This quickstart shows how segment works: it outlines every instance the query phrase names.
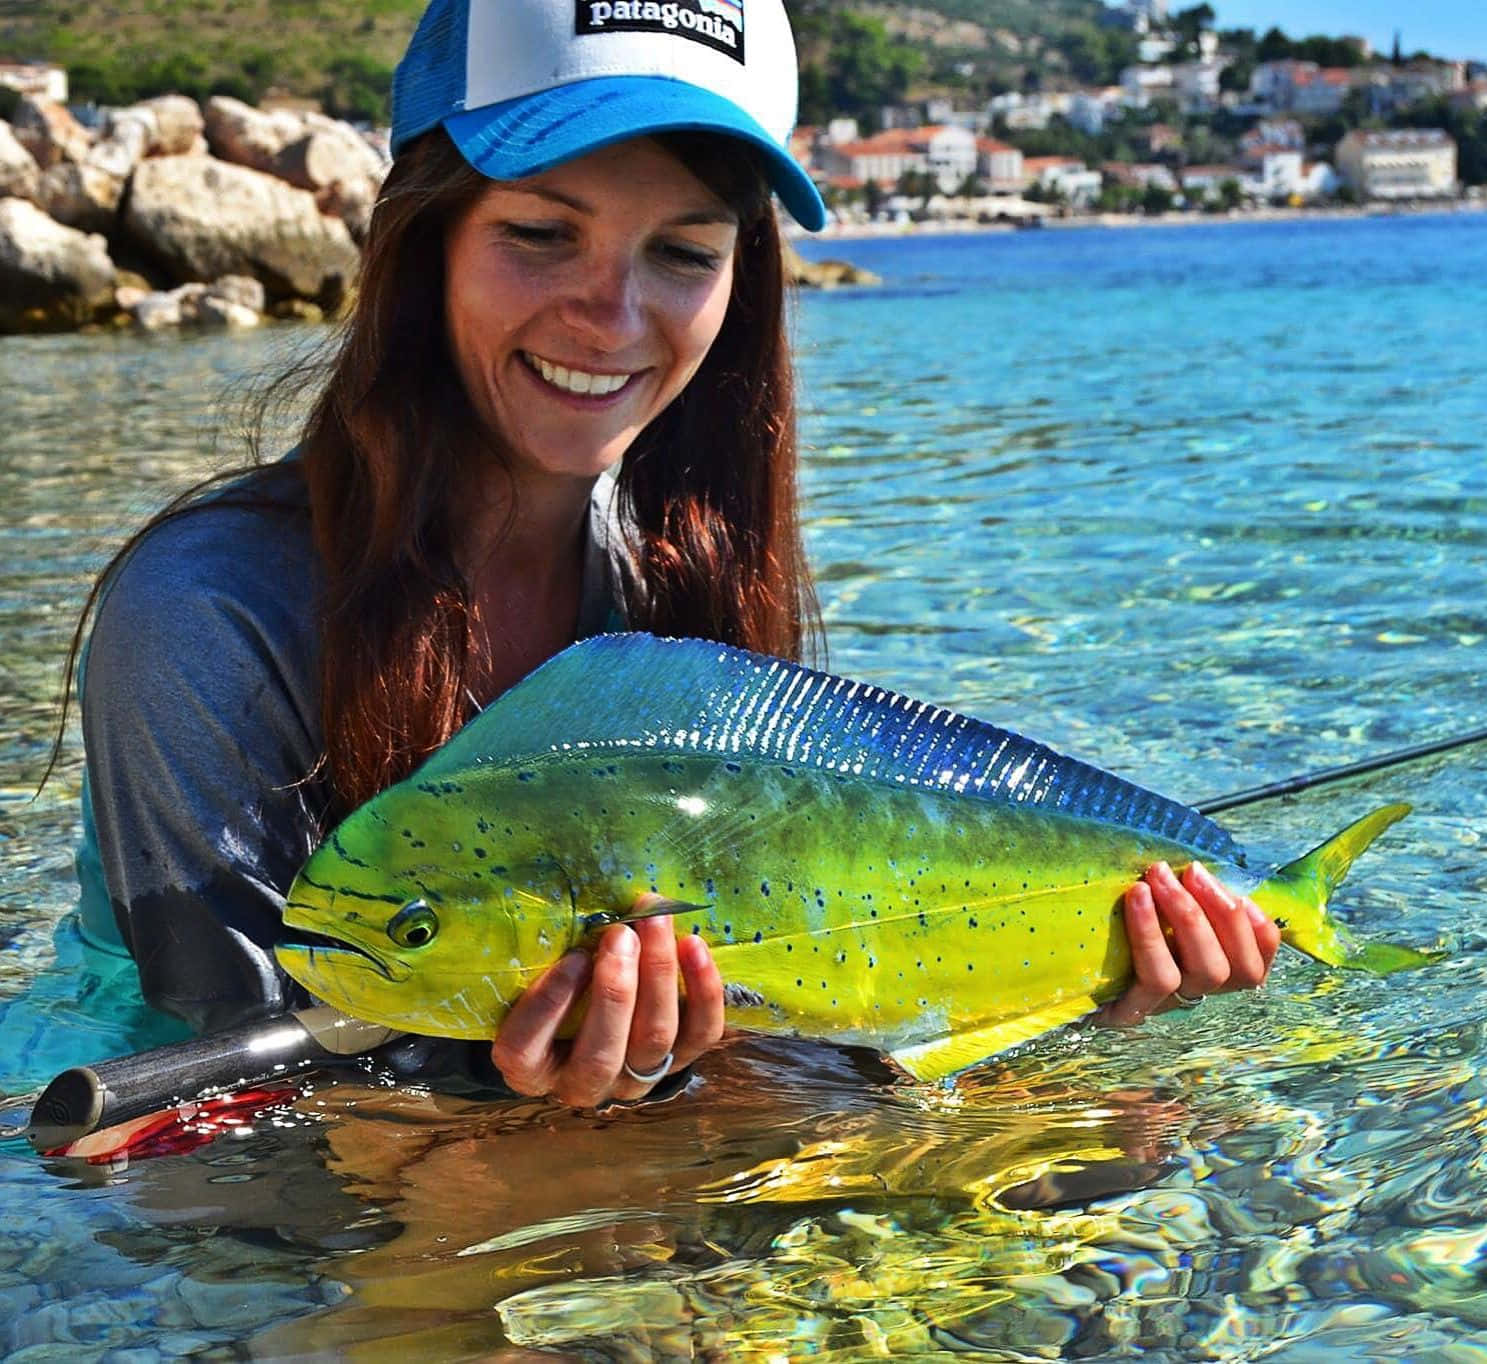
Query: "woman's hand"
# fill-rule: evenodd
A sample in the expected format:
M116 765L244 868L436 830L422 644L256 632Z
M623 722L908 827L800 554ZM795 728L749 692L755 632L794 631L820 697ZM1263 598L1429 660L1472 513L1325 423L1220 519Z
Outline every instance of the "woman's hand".
M1219 882L1199 863L1193 862L1179 880L1166 863L1157 863L1125 894L1124 911L1135 980L1123 995L1100 1010L1097 1019L1112 1026L1129 1026L1169 1007L1189 1005L1205 995L1263 985L1280 943L1280 929L1248 898L1236 896Z
M592 1107L609 1101L641 1099L669 1073L686 1067L719 1042L724 1031L723 984L705 941L693 934L677 938L669 915L613 925L604 932L593 954L576 950L568 953L531 986L513 1006L492 1046L492 1059L508 1086L521 1094L548 1095L571 1107ZM576 1036L570 1042L556 1037L560 1024L587 989L589 1006ZM685 989L685 1003L678 998L678 972Z

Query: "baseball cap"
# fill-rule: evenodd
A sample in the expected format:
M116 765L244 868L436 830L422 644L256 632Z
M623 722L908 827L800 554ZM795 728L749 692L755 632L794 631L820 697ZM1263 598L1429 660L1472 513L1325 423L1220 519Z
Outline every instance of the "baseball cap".
M825 224L825 208L811 180L787 150L797 102L797 66L793 39L782 0L434 0L425 11L394 76L392 146L394 156L414 137L442 124L469 164L494 180L520 179L621 140L668 131L711 131L739 138L762 150L770 184L794 219L813 232Z

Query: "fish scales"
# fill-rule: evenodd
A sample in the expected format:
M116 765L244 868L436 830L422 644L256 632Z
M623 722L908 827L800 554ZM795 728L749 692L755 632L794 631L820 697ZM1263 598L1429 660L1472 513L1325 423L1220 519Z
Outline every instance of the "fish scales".
M714 950L735 1026L877 1046L921 1078L938 1077L1086 1012L1125 987L1131 966L1120 913L1121 894L1153 860L1182 864L1201 854L1286 924L1287 941L1321 959L1390 968L1419 960L1405 948L1356 948L1325 914L1325 901L1355 855L1405 810L1387 806L1268 878L1249 871L1228 833L1196 811L1014 733L874 687L711 643L605 636L568 649L488 708L411 777L351 815L305 866L287 899L286 930L310 929L321 941L280 944L280 963L314 994L359 1017L437 1036L490 1037L520 992L562 954L632 912L641 892L653 892Z

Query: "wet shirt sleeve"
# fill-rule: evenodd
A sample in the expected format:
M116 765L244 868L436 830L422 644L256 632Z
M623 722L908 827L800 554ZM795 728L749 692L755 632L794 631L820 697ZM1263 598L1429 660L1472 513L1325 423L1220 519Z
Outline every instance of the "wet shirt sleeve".
M137 963L146 1000L202 1032L306 1002L271 957L286 890L317 838L324 791L310 778L320 749L314 686L313 580L307 533L297 537L266 514L243 509L212 509L187 515L152 532L116 573L104 596L90 640L81 690L87 776L102 875L121 937Z

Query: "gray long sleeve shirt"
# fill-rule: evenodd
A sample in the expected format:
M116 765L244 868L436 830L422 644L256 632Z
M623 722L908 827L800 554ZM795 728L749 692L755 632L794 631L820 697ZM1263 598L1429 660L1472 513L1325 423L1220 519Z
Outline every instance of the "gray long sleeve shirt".
M116 569L100 606L86 655L81 704L86 758L83 843L78 854L83 930L96 941L121 941L137 962L145 999L202 1032L282 1011L306 1001L272 956L287 888L318 839L329 796L323 783L308 779L324 750L319 717L316 609L319 575L303 483L292 455L259 476L258 488L277 505L253 506L218 497L153 529ZM628 562L613 510L613 481L603 478L591 500L578 635L623 628L623 584Z

